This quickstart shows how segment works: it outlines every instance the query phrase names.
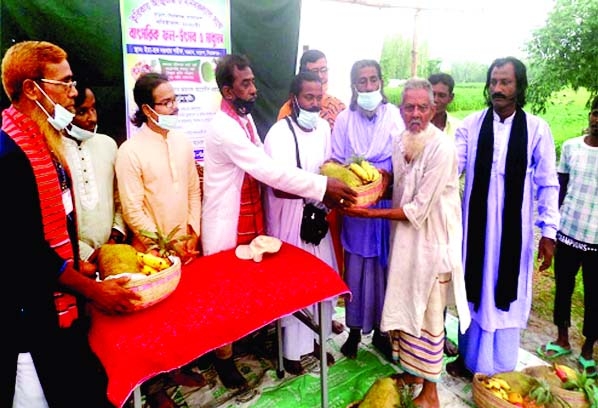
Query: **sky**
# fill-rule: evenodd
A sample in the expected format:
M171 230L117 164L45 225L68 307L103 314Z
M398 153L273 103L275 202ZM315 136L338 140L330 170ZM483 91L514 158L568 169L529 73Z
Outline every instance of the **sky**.
M523 47L532 37L533 30L543 27L555 0L394 0L395 4L419 4L422 8L417 17L417 30L415 30L415 10L409 7L379 8L332 0L302 0L302 7L299 46L299 57L304 47L320 49L327 55L329 70L329 93L346 100L349 94L349 74L352 63L360 59L369 58L379 60L384 36L398 34L411 39L415 31L419 43L427 42L431 59L443 60L442 69L449 70L452 63L471 61L488 65L496 58L511 55L520 58L525 58Z

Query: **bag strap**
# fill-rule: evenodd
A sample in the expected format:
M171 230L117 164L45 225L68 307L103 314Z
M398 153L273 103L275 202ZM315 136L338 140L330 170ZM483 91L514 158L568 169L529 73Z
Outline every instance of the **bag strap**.
M297 166L298 168L302 168L300 160L298 143L295 131L291 123L291 120L289 116L286 116L285 119L290 130L293 136L295 145L296 160ZM304 205L306 204L305 199L304 197L303 199Z
M296 135L289 116L286 116L285 119L292 134L294 139L296 154L296 159L297 167L302 168L299 155L299 150Z

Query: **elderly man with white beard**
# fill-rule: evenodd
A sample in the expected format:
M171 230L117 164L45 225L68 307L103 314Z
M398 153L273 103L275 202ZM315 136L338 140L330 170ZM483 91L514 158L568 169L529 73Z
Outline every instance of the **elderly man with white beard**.
M392 220L389 276L380 329L390 332L393 345L393 358L399 362L404 373L394 376L398 383L423 383L422 391L415 399L416 406L428 408L440 408L436 384L440 379L443 361L444 327L443 311L446 305L456 303L462 332L469 326L470 316L466 301L464 277L461 259L462 227L456 149L453 140L430 123L435 111L432 85L425 79L413 78L405 83L400 108L406 129L393 143L392 160L393 164L392 209L346 209L346 213L353 216L386 218Z

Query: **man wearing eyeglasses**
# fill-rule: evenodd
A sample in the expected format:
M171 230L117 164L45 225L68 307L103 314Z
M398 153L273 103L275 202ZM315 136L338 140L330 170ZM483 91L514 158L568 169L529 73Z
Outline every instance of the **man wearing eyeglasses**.
M56 45L42 41L24 41L10 47L2 59L2 83L12 105L2 112L2 129L0 136L0 187L6 195L2 208L4 233L0 235L0 246L7 255L3 261L3 284L6 289L0 298L3 323L10 334L5 339L0 360L1 380L0 407L111 407L106 395L107 378L100 362L89 346L87 336L89 324L85 304L98 307L109 313L125 312L132 309L131 300L138 300L139 296L123 287L128 277L99 283L78 271L77 231L74 216L71 183L60 138L73 118L74 98L78 95L66 52Z
M320 116L328 122L332 130L338 113L346 107L344 103L339 99L327 93L328 87L328 71L327 60L325 54L318 50L312 49L304 52L301 58L300 63L299 72L304 72L309 71L317 74L320 78L324 92L321 105ZM292 114L291 100L287 100L280 109L277 120L281 119Z
M381 322L381 329L391 334L393 359L399 362L404 373L395 377L399 383L423 383L422 390L415 399L415 405L423 407L440 407L436 385L441 376L443 364L444 310L447 304L456 302L463 332L469 324L469 311L465 296L465 287L461 257L462 230L456 146L444 133L430 123L435 111L432 87L426 79L410 79L405 83L400 109L407 130L393 140L392 156L394 180L392 194L392 207L387 209L347 209L347 215L384 218L392 221L388 283Z
M134 125L139 127L139 131L121 145L118 151L115 168L118 182L118 187L124 218L133 235L132 245L142 252L146 252L151 244L150 240L142 234L142 231L154 232L159 231L165 235L179 227L174 237L189 236L177 249L183 262L189 262L198 255L198 238L200 234L200 223L201 203L199 177L196 168L193 147L188 137L178 130L178 105L174 89L165 75L154 73L148 73L138 77L133 90L134 98L138 108L131 120Z
M340 99L328 94L328 70L327 59L323 51L312 49L304 52L300 60L299 72L311 72L318 75L322 84L323 94L321 104L320 117L328 122L332 133L337 115L347 107ZM336 209L332 209L327 216L330 234L333 242L336 260L339 270L342 275L344 268L343 250L340 237L341 219L339 214ZM287 116L292 116L293 113L291 100L289 98L280 109L277 120L278 121ZM332 327L334 334L341 334L344 330L344 325L337 320L333 320Z

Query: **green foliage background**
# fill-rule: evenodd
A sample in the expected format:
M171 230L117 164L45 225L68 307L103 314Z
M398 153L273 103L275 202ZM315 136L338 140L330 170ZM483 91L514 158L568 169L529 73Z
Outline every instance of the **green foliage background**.
M538 115L546 120L550 126L555 142L558 157L560 157L561 144L567 139L581 135L588 126L588 108L586 103L591 93L583 87L575 91L569 87L552 94L550 98L545 102L545 110ZM469 114L482 109L486 107L483 95L484 82L457 84L454 90L455 97L448 109L455 117L462 119ZM384 92L392 103L399 105L401 96L402 88L385 88Z

